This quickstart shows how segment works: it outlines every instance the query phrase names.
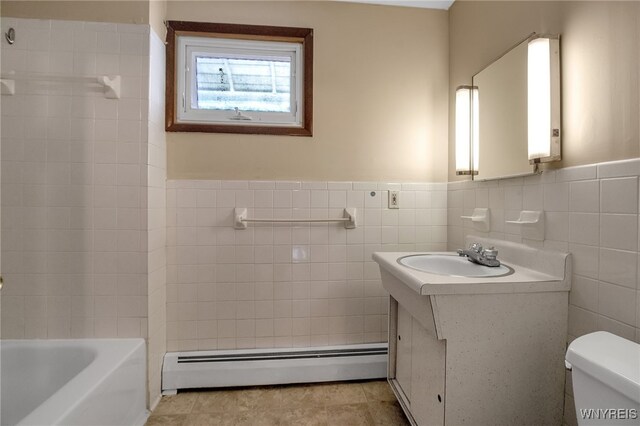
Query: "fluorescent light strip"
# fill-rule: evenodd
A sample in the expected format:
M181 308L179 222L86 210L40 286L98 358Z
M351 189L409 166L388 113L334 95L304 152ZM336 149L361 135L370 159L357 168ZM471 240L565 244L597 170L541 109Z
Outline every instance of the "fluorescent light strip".
M560 153L559 114L559 41L557 37L537 37L529 41L528 48L528 72L527 76L528 86L528 159L533 162L539 162L559 159Z
M478 171L479 161L479 144L478 137L479 124L478 119L479 115L478 106L478 88L471 86L459 86L456 91L456 116L455 127L456 131L455 136L456 174L461 175L473 174Z

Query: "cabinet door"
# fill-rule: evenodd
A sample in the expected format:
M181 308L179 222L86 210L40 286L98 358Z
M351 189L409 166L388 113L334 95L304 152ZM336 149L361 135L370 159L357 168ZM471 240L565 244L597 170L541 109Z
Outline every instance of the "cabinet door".
M396 379L409 402L411 402L412 359L412 318L408 312L400 305L398 305L397 331L396 370Z
M439 340L431 334L417 321L413 318L412 333L412 349L411 394L413 403L411 407L412 414L419 425L444 425L445 390L445 366L446 344L444 340Z

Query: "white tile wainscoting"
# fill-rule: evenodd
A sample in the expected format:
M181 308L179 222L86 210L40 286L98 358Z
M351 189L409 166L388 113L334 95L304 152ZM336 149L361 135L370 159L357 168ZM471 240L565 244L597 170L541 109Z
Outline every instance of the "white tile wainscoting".
M638 284L639 272L639 193L640 159L561 169L527 177L480 182L462 182L448 183L448 242L450 251L462 247L464 235L471 234L520 242L534 246L570 251L573 257L573 272L569 312L569 340L593 331L603 330L640 342L640 288ZM526 240L521 237L519 227L504 221L517 219L520 210L543 210L545 214L545 241ZM483 234L473 230L469 221L461 221L460 216L470 214L475 207L491 208L491 231ZM565 420L568 424L575 424L570 374L568 375Z
M298 347L387 341L387 296L381 285L378 268L371 258L373 251L445 250L446 246L446 217L447 197L446 184L396 184L352 182L224 181L171 180L167 184L168 228L167 305L168 351L243 348ZM357 229L345 229L342 224L250 224L247 230L234 230L233 223L234 207L247 207L249 218L314 218L341 217L344 207L357 208L358 224ZM388 190L400 190L400 209L387 209Z

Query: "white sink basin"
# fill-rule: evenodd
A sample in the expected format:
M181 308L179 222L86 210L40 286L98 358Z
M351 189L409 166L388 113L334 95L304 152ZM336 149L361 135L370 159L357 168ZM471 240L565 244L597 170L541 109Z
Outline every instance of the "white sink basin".
M498 267L490 267L470 262L467 258L456 255L430 254L419 254L406 256L399 258L398 263L407 267L432 274L463 277L499 277L512 274L515 271L510 267L502 264Z

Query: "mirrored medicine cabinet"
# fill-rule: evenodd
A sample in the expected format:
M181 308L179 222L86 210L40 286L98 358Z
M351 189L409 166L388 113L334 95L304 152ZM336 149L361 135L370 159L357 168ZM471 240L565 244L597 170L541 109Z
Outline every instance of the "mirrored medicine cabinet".
M485 180L533 174L537 171L540 163L560 160L560 104L559 37L532 33L472 77L472 86L460 86L456 94L456 174L461 175L471 175L474 180ZM466 148L468 142L468 153L457 152ZM463 135L463 142L458 140L459 135ZM469 111L464 111L464 105L468 105ZM461 98L463 106L458 105Z

